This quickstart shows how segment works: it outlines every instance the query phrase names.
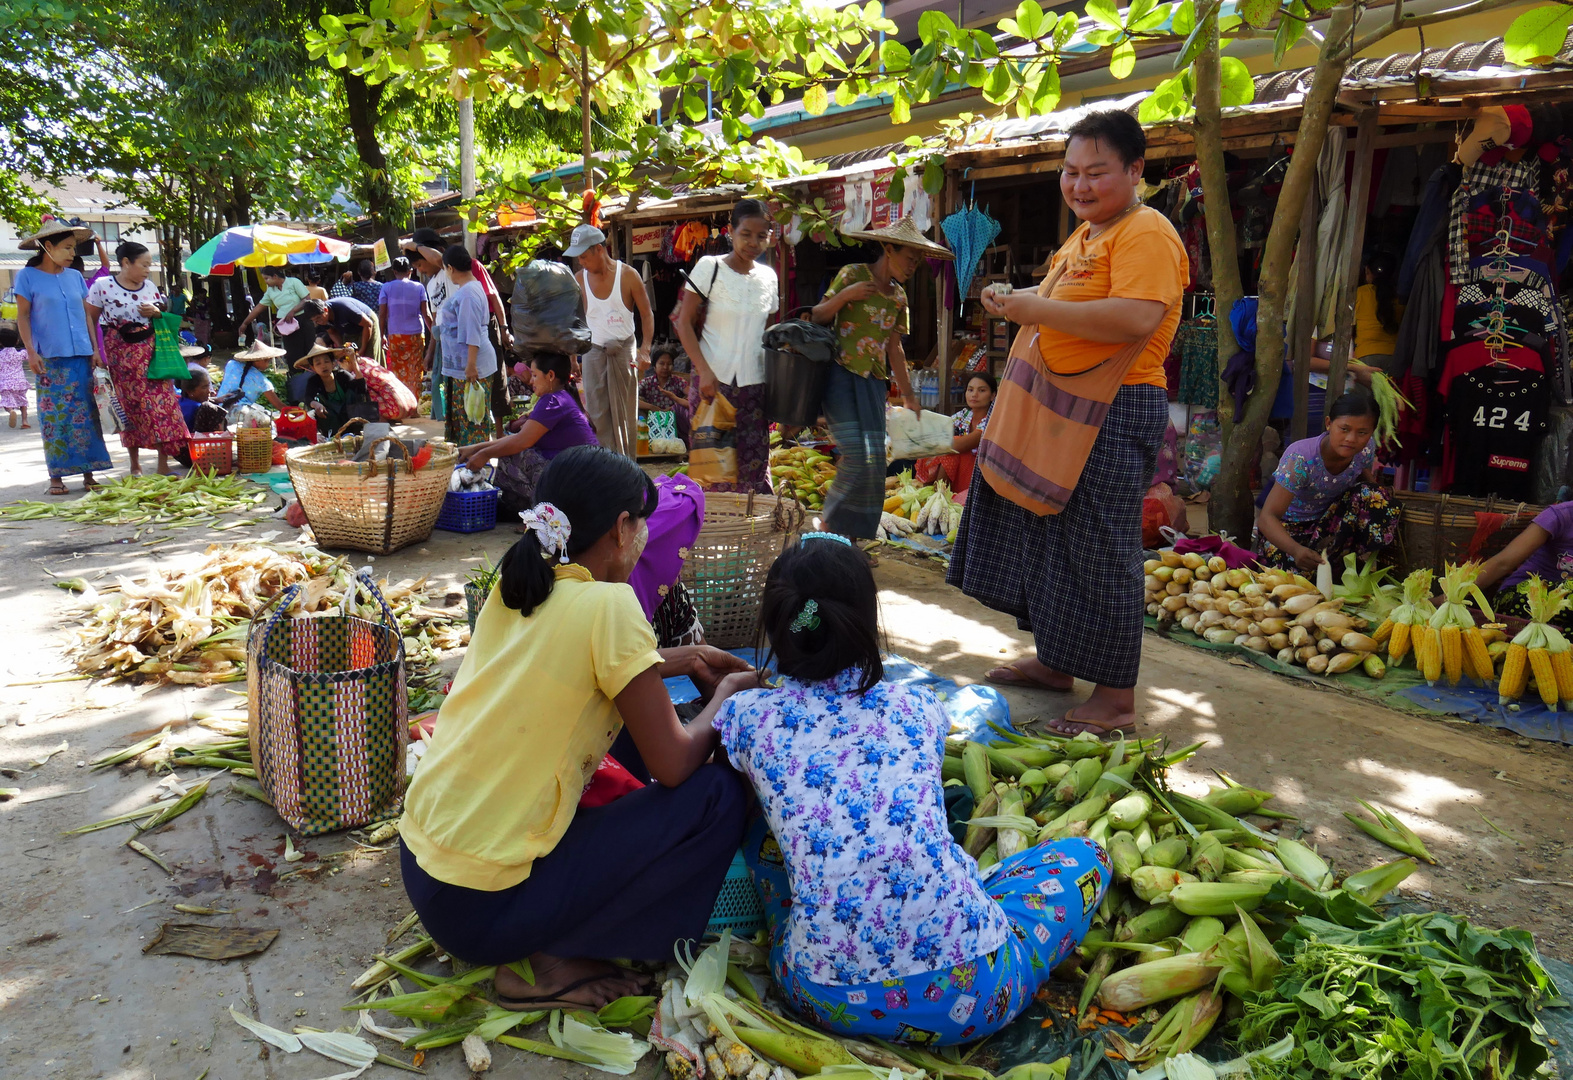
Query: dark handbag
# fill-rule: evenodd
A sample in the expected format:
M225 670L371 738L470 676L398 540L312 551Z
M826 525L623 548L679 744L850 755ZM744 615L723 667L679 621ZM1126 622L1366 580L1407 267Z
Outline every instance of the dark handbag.
M132 323L130 324L121 324L115 327L122 340L126 343L133 344L147 340L153 336L155 330L151 325L142 323Z
M694 283L685 270L678 269L685 283L679 295L675 310L680 311L683 303L683 294L691 290L700 300L699 310L693 324L693 330L696 340L701 338L710 299L708 292L700 290ZM712 291L719 272L719 261L712 265L713 270L709 286Z

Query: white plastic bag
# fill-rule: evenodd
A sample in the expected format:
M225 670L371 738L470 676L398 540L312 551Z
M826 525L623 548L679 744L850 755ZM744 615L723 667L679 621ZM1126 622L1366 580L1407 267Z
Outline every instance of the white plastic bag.
M888 407L886 417L891 456L895 461L953 453L953 420L942 414L925 410L916 415L907 408Z
M94 373L94 386L93 391L102 433L108 435L127 430L127 421L125 415L114 393L112 380L109 372L103 368L95 368Z

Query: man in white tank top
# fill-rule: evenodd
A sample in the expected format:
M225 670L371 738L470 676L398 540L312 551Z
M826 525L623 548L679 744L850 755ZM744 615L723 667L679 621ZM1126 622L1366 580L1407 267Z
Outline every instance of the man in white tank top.
M586 320L591 332L592 348L580 358L584 408L601 445L632 458L636 457L638 389L639 372L649 364L649 349L654 333L654 320L647 293L638 275L627 265L612 258L606 248L604 232L586 223L575 228L566 255L577 259L580 268L579 279L584 296ZM634 310L642 322L644 344L635 352Z

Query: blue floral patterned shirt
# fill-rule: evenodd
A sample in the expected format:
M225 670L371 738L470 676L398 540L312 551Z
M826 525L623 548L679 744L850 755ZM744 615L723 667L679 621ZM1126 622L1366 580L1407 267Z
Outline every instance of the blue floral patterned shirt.
M815 982L832 985L862 984L954 966L1000 947L1010 930L1007 916L987 895L976 862L951 838L943 805L941 767L950 719L929 691L883 681L863 696L856 693L861 673L851 668L825 683L805 683L787 679L781 689L743 691L726 700L713 723L734 765L750 778L784 858L793 896L786 943L788 964Z

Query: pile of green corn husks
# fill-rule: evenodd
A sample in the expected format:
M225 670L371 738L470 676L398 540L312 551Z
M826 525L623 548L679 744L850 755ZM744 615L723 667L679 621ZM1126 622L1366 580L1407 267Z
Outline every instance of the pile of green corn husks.
M97 587L82 578L58 583L81 593L77 608L88 608L88 618L72 617L80 626L70 652L78 671L89 675L201 685L243 680L246 642L252 621L280 591L294 585L302 586L290 614L314 614L342 608L349 592L353 613L378 622L384 615L362 590L351 589L351 562L296 543L251 542L211 545L199 561ZM461 609L429 608L424 579L379 584L404 636L409 684L416 690L435 677L439 652L457 649L469 641Z
M1107 848L1115 878L1078 953L1055 976L1082 985L1077 1017L1140 1080L1208 1080L1216 1076L1462 1080L1535 1075L1549 1059L1548 1038L1534 1016L1558 997L1525 932L1481 930L1456 917L1435 913L1383 916L1375 905L1417 868L1409 857L1343 877L1294 836L1290 815L1265 812L1269 794L1229 782L1196 799L1169 789L1166 771L1198 748L1166 752L1154 741L1041 738L1000 731L1005 740L992 746L956 741L947 746L946 783L969 786L977 804L963 825L967 849L989 866L1032 843L1087 835ZM404 1051L424 1052L459 1043L472 1067L496 1045L566 1059L624 1075L654 1049L677 1080L784 1080L809 1075L910 1080L922 1077L991 1080L989 1044L934 1050L836 1036L796 1022L773 994L761 942L726 938L663 973L658 996L622 999L598 1013L512 1013L488 1003L483 987L494 968L441 977L413 966L439 951L429 937L392 949L418 926L413 912L389 938L390 952L354 982L362 1033L396 1041ZM1068 1058L1018 1065L1002 1075L1010 1080L1077 1080L1086 1070ZM1193 1052L1211 1032L1224 1036L1240 1056L1218 1065ZM515 1029L547 1019L543 1038L523 1038Z
M13 521L29 521L50 518L86 524L170 528L219 525L221 515L246 512L266 505L271 492L236 475L219 476L196 468L184 477L158 474L145 474L112 481L76 500L64 502L20 501L0 508L0 518ZM228 528L250 523L241 519L219 527Z

